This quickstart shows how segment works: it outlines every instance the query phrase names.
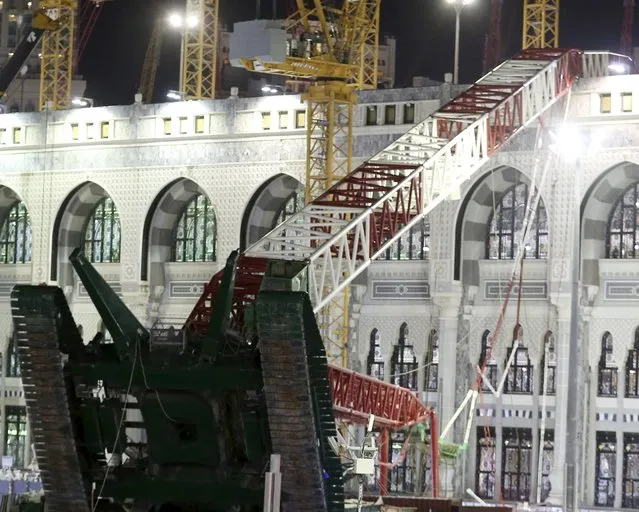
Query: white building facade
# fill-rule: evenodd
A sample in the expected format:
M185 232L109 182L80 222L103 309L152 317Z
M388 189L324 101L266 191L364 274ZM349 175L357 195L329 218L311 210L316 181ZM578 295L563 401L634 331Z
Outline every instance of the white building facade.
M473 409L467 447L441 467L443 493L460 497L468 486L485 500L561 503L565 489L565 463L576 449L579 504L584 507L639 508L639 500L639 194L639 75L581 81L570 96L569 119L573 131L568 143L541 146L536 126L521 133L463 186L458 197L445 202L354 283L351 301L349 353L352 367L412 389L436 408L443 428L477 380L477 365L487 375ZM306 108L298 96L287 96L86 109L63 112L0 115L0 313L0 339L3 343L2 449L18 466L28 464L30 439L16 358L12 351L9 294L14 283L52 283L62 287L88 340L103 325L67 259L73 248L82 245L87 256L147 326L159 321L178 323L187 316L207 281L222 265L230 251L255 241L302 204L305 163ZM447 83L439 87L362 92L356 112L355 164L362 162L461 90ZM396 433L389 451L397 464L390 474L390 491L408 494L429 494L428 465L412 454L399 459L405 439ZM522 266L513 263L526 213L533 211ZM542 138L550 128L563 141L557 125L563 115L560 105L543 118ZM446 440L463 445L469 416L463 412ZM579 261L582 287L573 287L572 262ZM577 428L573 428L573 404L577 404ZM504 371L514 346L513 363ZM570 444L566 432L578 432Z

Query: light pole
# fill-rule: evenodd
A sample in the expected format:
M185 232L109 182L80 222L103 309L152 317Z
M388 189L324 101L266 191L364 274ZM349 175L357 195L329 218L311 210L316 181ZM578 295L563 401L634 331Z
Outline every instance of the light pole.
M184 72L185 50L185 41L187 30L197 27L199 21L196 15L185 16L179 13L172 13L168 18L168 23L171 28L178 29L180 32L180 38L181 42L180 47L179 91L184 92Z
M460 29L460 19L462 8L467 5L473 2L475 0L447 0L449 4L452 4L455 9L456 13L455 30L455 41L454 66L453 83L458 85L459 57Z

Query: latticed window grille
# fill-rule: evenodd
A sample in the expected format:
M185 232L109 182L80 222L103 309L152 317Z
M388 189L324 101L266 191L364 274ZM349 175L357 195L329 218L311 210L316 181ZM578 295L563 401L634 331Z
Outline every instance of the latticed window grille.
M379 259L392 260L424 260L429 259L430 225L427 216L422 221L418 223L405 233L393 244L392 244Z
M597 432L596 437L595 485L595 498L594 505L604 507L614 507L615 497L616 449L617 451L616 434L613 432Z
M89 217L84 230L84 253L88 260L93 263L116 263L120 262L121 239L121 226L118 211L113 201L108 196L100 200Z
M384 359L381 348L380 341L380 336L377 329L373 329L370 336L370 346L367 361L367 374L380 380L384 380Z
M639 434L629 433L624 433L623 475L622 496L622 508L639 509Z
M436 392L438 389L439 371L438 373L439 353L439 335L437 330L431 330L429 335L428 348L425 360L425 375L424 390L429 391Z
M393 466L389 474L389 489L391 493L407 494L413 494L415 490L417 472L416 471L416 451L408 449L403 453L405 444L407 441L406 432L396 432L391 434L390 439L390 460Z
M639 257L639 229L637 220L639 213L639 181L627 189L620 198L613 208L609 219L606 246L606 257L613 259L633 259Z
M15 333L10 337L7 349L7 377L17 377L21 376L21 368L16 343Z
M408 340L408 327L405 322L400 328L400 335L397 345L395 345L391 360L391 371L392 375L391 382L396 385L407 388L413 391L417 391L417 373L418 363L412 346Z
M487 259L500 259L505 260L514 259L518 251L518 245L522 240L522 233L525 227L524 222L528 209L535 205L533 200L529 206L529 189L527 184L520 183L505 191L490 221L487 248ZM547 213L540 197L536 213L531 223L525 240L524 257L534 259L544 259L548 258L549 238Z
M635 331L633 348L629 350L628 357L626 361L625 390L625 398L639 398L639 327Z
M476 449L477 457L477 479L476 494L480 497L486 499L495 499L496 455L496 450L495 433L494 428L477 427L477 445Z
M542 479L541 486L541 503L545 502L548 498L551 490L550 474L552 470L554 462L554 430L547 429L544 431L541 470ZM541 432L539 437L541 440Z
M10 209L0 228L0 263L7 264L27 263L31 261L31 251L32 247L31 228L29 216L24 203L20 201L15 203Z
M601 354L598 366L598 396L606 396L610 397L617 396L618 378L618 370L613 361L613 339L610 332L605 332L602 337Z
M497 377L498 369L496 360L492 354L493 339L490 331L486 330L482 335L481 346L481 350L478 368L482 369L485 377L493 388L496 389L497 385ZM482 378L481 383L481 390L485 392L491 390Z
M519 324L514 331L514 338L519 340L513 362L508 369L505 385L505 392L513 394L532 394L534 385L533 382L533 367L528 354L528 350L523 344L523 330ZM512 353L513 347L507 351L506 364Z
M547 372L546 391L546 395L554 395L556 392L556 376L557 372L554 334L550 331L546 333L544 347L544 353L542 354L541 367L541 375L540 392L543 393L544 389L545 372ZM547 355L547 360L546 357L546 347L548 348Z
M208 197L202 194L198 194L186 205L179 218L174 231L174 247L173 262L210 262L216 260L216 245L217 229L215 213Z
M4 446L4 455L12 456L13 462L13 467L17 469L23 469L25 464L24 456L25 452L27 432L27 420L26 407L20 406L6 406L6 412Z
M304 208L305 204L305 189L300 188L291 194L290 194L278 212L273 227L275 227L285 221Z
M532 470L532 431L529 429L517 428L503 428L503 435L502 485L502 493L504 500L521 502L525 501L529 501L531 486Z

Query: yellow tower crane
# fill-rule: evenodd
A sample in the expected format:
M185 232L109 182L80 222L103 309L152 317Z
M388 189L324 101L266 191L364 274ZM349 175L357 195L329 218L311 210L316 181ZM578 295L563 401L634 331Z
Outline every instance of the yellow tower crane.
M560 0L524 0L522 43L522 49L533 48L557 48L559 44L559 14Z
M44 34L42 44L39 106L42 110L46 105L55 110L69 109L71 98L71 86L73 74L73 53L75 18L77 6L76 0L41 0L40 6L51 19L58 21L58 28L52 31L48 31Z
M296 0L298 10L284 22L287 33L287 54L283 62L266 62L257 58L242 59L242 64L251 71L274 74L312 82L303 98L308 102L307 135L306 201L316 198L351 171L352 163L353 135L353 114L357 99L356 91L377 88L378 76L379 29L381 0L344 0L341 9L326 6L324 0ZM319 322L330 358L347 365L349 295L348 290L338 296L320 313Z
M181 86L185 99L210 99L215 98L217 71L217 54L219 34L219 0L187 0L186 7L186 16L183 46Z

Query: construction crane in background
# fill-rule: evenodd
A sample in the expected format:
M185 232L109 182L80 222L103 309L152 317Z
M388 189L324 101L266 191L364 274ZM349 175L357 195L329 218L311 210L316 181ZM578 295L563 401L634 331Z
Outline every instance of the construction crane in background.
M164 21L163 19L157 19L154 25L150 40L146 52L140 81L139 92L142 94L143 102L148 103L152 101L159 62L161 54L162 44L163 39L162 32Z
M535 48L558 48L559 40L559 14L560 0L524 0L522 42L522 49Z
M624 13L620 46L620 53L632 57L633 47L633 33L632 35L634 16L635 0L624 0Z
M287 33L287 54L283 62L266 62L258 58L242 58L242 64L250 71L279 75L298 80L307 80L311 83L303 97L308 104L307 123L306 203L318 197L350 172L352 164L354 106L357 102L357 90L377 89L378 77L379 27L381 0L345 0L341 9L327 6L322 0L296 0L297 11L284 22ZM336 296L319 315L319 322L329 355L343 365L347 365L349 293L347 288Z
M41 0L40 5L50 18L58 22L58 28L54 31L45 32L42 43L39 109L46 107L56 110L66 109L70 107L71 97L71 87L74 65L74 34L77 4L75 0Z
M74 62L74 70L78 67L89 39L97 22L106 0L80 0L77 10L78 27L76 36Z
M210 99L215 98L217 72L218 68L217 59L217 52L219 36L219 0L186 0L186 16L184 21L183 44L182 50L181 89L185 99Z
M491 9L490 14L489 27L485 42L483 66L483 73L485 74L492 69L501 61L502 51L501 22L502 4L503 0L491 0Z

